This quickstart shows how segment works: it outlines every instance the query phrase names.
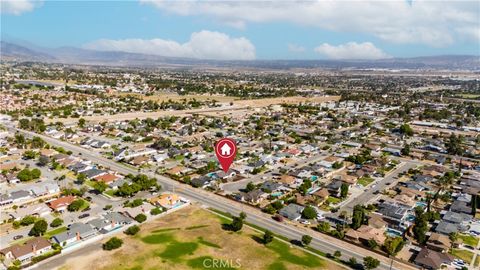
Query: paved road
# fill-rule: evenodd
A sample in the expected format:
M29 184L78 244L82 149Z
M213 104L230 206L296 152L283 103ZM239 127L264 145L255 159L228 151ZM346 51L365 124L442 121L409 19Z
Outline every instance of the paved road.
M352 212L355 205L360 204L368 204L368 200L369 201L377 195L373 194L377 191L382 191L388 187L393 186L399 181L398 175L409 170L409 169L417 167L419 165L415 162L407 162L395 169L389 173L382 179L376 182L372 182L370 185L365 188L364 192L355 198L351 198L349 202L343 205L337 213L339 213L343 211Z
M290 239L301 239L302 235L307 234L311 235L313 238L311 245L314 248L325 252L332 253L337 250L341 251L343 259L348 259L354 256L360 263L365 256L373 256L379 259L381 262L379 269L415 269L406 265L398 265L394 264L393 268L390 268L390 260L367 250L315 232L309 229L298 228L294 226L276 222L270 216L263 213L256 209L211 193L201 189L196 189L188 185L181 184L173 180L160 175L150 175L156 177L164 189L171 190L176 185L175 191L183 196L187 198L216 209L236 215L243 211L247 213L247 221ZM69 143L32 132L15 129L29 136L38 136L45 140L48 144L60 146L77 154L81 153L83 157L96 163L110 168L124 174L134 173L139 173L135 170L103 157L98 154L78 146Z
M279 173L279 168L280 167L276 166L270 170L272 172L257 175L234 182L222 184L220 185L221 189L225 191L226 194L238 192L242 189L244 189L249 182L253 182L255 184L259 184L271 179L273 177L273 173ZM292 170L299 169L313 162L326 158L327 156L323 154L318 154L320 155L315 155L305 159L297 161L301 164L293 164L281 166L284 170L285 169L289 171Z

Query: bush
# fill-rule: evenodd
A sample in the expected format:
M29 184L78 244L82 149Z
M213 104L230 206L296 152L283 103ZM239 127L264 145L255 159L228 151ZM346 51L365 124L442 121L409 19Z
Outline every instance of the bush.
M271 231L267 230L266 230L263 237L263 243L266 244L267 244L273 241L273 235Z
M63 220L60 218L55 218L50 224L51 227L57 227L63 224Z
M133 235L137 234L140 230L140 227L136 225L134 225L130 227L125 231L125 234L129 235Z
M112 250L117 249L121 247L124 241L116 237L112 237L112 238L107 241L107 242L102 245L104 246L102 246L104 250Z
M317 217L317 213L313 207L309 206L306 206L302 212L302 217L306 219L313 219Z
M44 234L47 230L48 226L48 224L45 220L41 219L37 221L36 221L29 233L30 236L40 236Z
M73 211L77 211L84 205L84 201L82 199L78 199L74 201L67 207L68 211L75 212Z
M147 217L145 214L138 214L138 215L134 217L136 218L134 218L137 222L142 223L145 221L146 221Z
M303 244L308 246L311 242L312 241L312 237L308 235L303 235L302 238L302 242Z
M152 215L157 215L163 212L162 209L161 209L157 207L153 209L150 211L151 216Z

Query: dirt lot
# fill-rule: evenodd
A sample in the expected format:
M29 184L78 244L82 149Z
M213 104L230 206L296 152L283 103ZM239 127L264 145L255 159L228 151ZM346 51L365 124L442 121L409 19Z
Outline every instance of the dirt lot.
M335 96L313 97L309 98L296 96L298 97L290 97L272 98L249 100L237 100L233 101L233 105L228 107L222 107L201 109L179 110L170 110L151 112L144 112L124 113L113 115L99 115L83 117L85 120L95 122L112 121L154 118L166 116L184 116L194 114L203 114L218 115L222 116L228 114L236 115L251 111L254 108L263 108L272 105L285 103L290 104L309 102L321 102L336 101L340 99L340 96ZM54 119L45 119L46 123L57 122L61 122L65 124L74 123L78 123L78 118L56 118ZM228 104L231 101L222 103Z
M124 240L124 245L117 251L102 251L67 260L66 265L61 270L92 269L110 270L135 269L206 269L213 263L213 259L223 261L223 267L216 267L222 269L320 269L330 269L335 270L344 268L276 240L265 246L257 241L263 235L245 227L238 233L223 230L221 224L227 221L205 210L195 206L192 206L143 225L140 234L134 237L121 236Z

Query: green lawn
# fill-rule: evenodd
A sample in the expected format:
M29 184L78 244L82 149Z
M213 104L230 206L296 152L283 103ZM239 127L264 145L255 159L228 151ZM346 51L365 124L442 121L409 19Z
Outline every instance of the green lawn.
M454 256L460 259L461 259L467 263L468 263L469 265L472 260L474 255L475 254L467 250L459 249L453 249L452 254Z
M334 197L328 197L326 201L331 205L332 204L337 204L341 202L341 199Z
M370 177L361 177L357 182L357 184L359 184L365 187L367 186L374 181L374 179Z
M46 232L43 236L44 238L49 239L54 235L65 231L67 230L67 227L63 226L63 227L56 228L52 230ZM10 245L19 244L19 245L23 244L29 240L33 238L34 237L29 236L10 243Z
M65 226L57 228L56 228L52 230L46 232L44 236L44 237L49 238L59 233L65 232L67 229L67 227Z
M480 255L477 255L474 265L476 267L480 266Z
M103 193L111 197L114 197L115 195L116 190L112 189L109 189L107 190Z
M461 234L459 234L459 239L461 239L465 245L468 245L474 247L475 249L478 244L479 240L480 239L471 235Z

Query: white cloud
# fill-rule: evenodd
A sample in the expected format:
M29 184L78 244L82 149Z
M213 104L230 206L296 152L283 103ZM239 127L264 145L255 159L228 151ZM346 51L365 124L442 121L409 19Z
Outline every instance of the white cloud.
M103 39L95 41L83 46L88 49L107 51L122 51L126 52L150 54L174 57L182 57L204 59L229 60L251 60L255 59L255 47L249 40L243 37L237 38L233 38L223 33L203 30L203 31L192 33L188 42L180 43L172 40L158 39L125 39L119 40Z
M245 27L247 23L282 22L288 22L300 25L311 26L337 32L371 34L388 42L399 43L426 44L435 47L447 46L453 43L458 39L480 42L478 38L480 15L480 2L468 0L452 1L416 0L410 3L404 0L380 1L376 0L356 1L238 1L211 1L197 0L181 1L159 0L139 0L144 4L149 4L169 13L185 16L206 16L240 28Z
M23 13L32 11L34 8L42 4L42 1L34 0L0 0L0 13L5 14L21 15Z
M330 59L380 59L389 58L390 56L370 42L359 43L353 42L350 42L336 46L325 43L315 48L314 51Z
M295 53L300 53L305 52L305 48L302 46L295 44L290 43L290 44L287 45L289 51Z

